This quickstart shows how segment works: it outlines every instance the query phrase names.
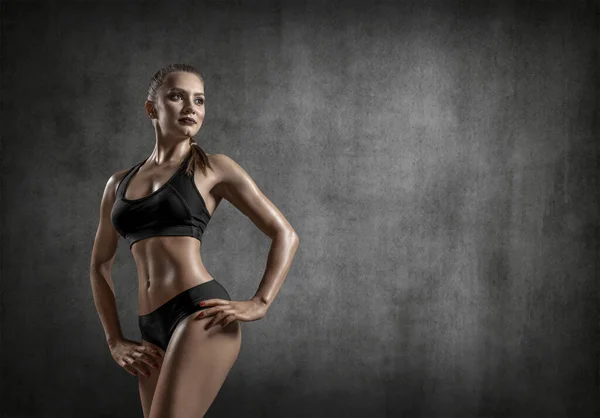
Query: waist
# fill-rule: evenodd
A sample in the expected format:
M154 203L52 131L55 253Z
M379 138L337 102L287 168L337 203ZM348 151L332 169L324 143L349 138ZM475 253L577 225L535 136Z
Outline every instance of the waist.
M208 299L217 298L231 300L230 296L226 289L216 280L212 280L192 286L176 293L150 311L138 314L140 321L153 322L157 321L161 322L163 319L172 317L174 315L178 314L183 310L189 310L193 311L198 310L196 305L199 301Z
M151 238L138 242L133 248L133 255L137 266L139 294L138 300L139 312L150 312L173 296L193 286L204 283L213 279L203 264L200 254L200 242L192 237L169 236Z
M154 311L178 295L183 293L191 288L215 281L213 277L203 278L186 276L170 280L166 280L162 282L158 281L148 287L144 286L144 282L140 282L139 286L138 305L138 315L142 316Z

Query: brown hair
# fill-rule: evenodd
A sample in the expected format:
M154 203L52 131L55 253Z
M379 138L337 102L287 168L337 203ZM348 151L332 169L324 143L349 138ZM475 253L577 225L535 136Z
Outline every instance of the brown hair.
M164 82L167 75L173 72L188 72L196 75L201 81L204 86L205 82L201 74L197 69L190 65L184 64L172 64L157 71L150 81L147 100L156 101L157 92ZM190 137L190 145L192 149L192 154L184 173L190 177L193 173L197 164L205 176L207 167L213 170L213 169L204 150L196 143L193 137Z

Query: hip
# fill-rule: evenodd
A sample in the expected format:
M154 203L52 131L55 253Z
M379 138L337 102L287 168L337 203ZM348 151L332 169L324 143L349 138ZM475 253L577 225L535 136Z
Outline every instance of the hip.
M194 309L199 301L216 298L230 300L232 299L224 286L215 279L211 279L194 285L176 293L169 295L165 301L155 306L150 310L145 313L138 313L138 317L143 320L161 316L161 317L168 316L178 311Z
M147 281L140 281L139 285L138 304L138 315L143 316L156 310L174 298L182 294L196 295L201 296L203 292L199 289L205 290L210 288L212 292L219 287L223 288L224 292L219 292L224 296L228 296L227 292L219 282L209 275L193 275L191 276L184 276L177 278L154 281L151 285L146 285ZM202 285L213 282L215 282L210 285L202 287Z

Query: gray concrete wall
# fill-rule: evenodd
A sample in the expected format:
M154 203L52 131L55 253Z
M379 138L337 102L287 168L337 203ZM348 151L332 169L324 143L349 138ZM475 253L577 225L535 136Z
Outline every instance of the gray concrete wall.
M151 153L155 135L142 109L149 78L168 63L185 62L199 67L206 79L207 115L197 140L209 153L226 153L243 166L295 227L302 242L286 282L264 321L244 324L242 352L207 417L592 417L598 415L598 230L598 9L592 2L514 1L360 2L174 2L169 6L148 2L2 3L1 320L1 412L3 417L141 417L136 379L117 366L110 356L92 298L88 268L103 187L111 173L131 166ZM204 237L202 255L207 268L237 300L252 297L263 272L270 241L245 217L226 201L214 216ZM122 240L114 267L120 317L127 337L138 339L136 269L126 244Z

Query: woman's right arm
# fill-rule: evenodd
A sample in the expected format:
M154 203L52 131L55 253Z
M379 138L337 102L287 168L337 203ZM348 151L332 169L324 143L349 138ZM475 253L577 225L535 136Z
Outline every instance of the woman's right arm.
M115 201L115 195L116 187L124 175L126 170L113 174L106 183L100 207L100 219L93 246L90 267L90 279L95 305L101 321L109 348L124 338L122 332L118 316L114 286L111 276L111 270L118 244L119 236L110 219L111 210Z
M123 170L112 175L107 182L102 198L100 209L100 219L93 246L90 267L90 280L96 308L103 326L106 338L111 354L115 361L129 373L133 375L141 374L148 377L150 372L148 367L159 368L161 353L157 350L135 341L124 338L118 316L114 286L111 276L111 270L118 244L119 236L110 219L111 210L115 201L117 186L128 170Z

